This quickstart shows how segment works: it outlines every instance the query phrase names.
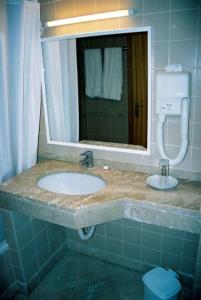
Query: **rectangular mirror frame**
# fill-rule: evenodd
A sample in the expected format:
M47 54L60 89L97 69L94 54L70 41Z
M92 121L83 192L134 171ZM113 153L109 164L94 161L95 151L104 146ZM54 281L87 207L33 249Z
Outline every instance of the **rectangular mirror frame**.
M111 147L107 146L98 145L94 145L79 143L62 142L54 141L50 139L50 132L49 127L47 107L46 94L44 75L44 68L42 68L42 94L44 110L45 122L47 141L48 145L49 144L74 147L84 149L92 149L90 150L96 149L100 150L127 153L139 154L146 155L150 155L150 151L151 129L151 27L133 27L135 28L123 29L112 30L106 31L90 32L73 35L61 36L57 36L45 38L41 38L41 42L60 40L67 39L75 39L79 38L96 36L109 35L128 33L147 32L148 44L148 105L147 136L147 150L139 150L124 148Z

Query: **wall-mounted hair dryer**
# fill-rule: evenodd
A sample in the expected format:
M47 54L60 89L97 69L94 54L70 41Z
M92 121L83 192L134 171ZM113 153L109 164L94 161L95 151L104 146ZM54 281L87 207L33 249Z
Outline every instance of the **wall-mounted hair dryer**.
M182 65L168 65L164 71L157 72L156 79L156 111L158 115L157 133L157 137L159 152L162 158L159 163L160 167L160 175L152 175L147 178L147 184L154 188L161 189L168 189L176 187L178 185L178 181L174 176L169 176L169 165L173 166L177 165L181 163L185 157L187 152L189 140L189 122L190 100L189 96L190 77L190 73L182 71ZM168 116L181 116L181 143L179 152L177 156L172 159L168 157L165 151L164 140L164 125Z
M159 150L160 154L163 159L169 159L169 166L174 166L181 163L185 157L187 152L189 140L189 122L190 100L189 96L190 92L190 73L182 71L181 65L176 65L171 66L167 66L165 71L161 71L157 73L156 78L156 98L157 106L156 110L158 115L157 138ZM164 125L166 120L168 116L181 116L181 143L180 150L178 154L174 159L170 159L165 152L164 143ZM174 134L174 132L171 133Z

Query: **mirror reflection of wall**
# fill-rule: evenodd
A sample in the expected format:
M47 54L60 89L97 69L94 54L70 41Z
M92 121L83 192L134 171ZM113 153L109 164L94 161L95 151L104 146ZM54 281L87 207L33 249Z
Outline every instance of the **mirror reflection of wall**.
M55 141L76 143L77 142L100 145L125 144L121 147L126 147L126 145L139 145L147 148L147 98L148 82L147 84L148 70L147 32L139 32L137 33L129 33L91 37L79 38L72 40L68 39L49 41L43 42L43 60L45 72L45 81L47 112L48 118L50 139Z

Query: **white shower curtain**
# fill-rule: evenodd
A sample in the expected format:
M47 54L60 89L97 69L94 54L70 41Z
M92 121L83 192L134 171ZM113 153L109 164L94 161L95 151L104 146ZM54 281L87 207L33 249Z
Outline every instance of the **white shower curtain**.
M14 175L35 164L36 160L40 105L41 67L40 32L40 16L39 3L24 1L22 5L18 4L7 5L7 23L3 24L5 28L4 32L0 32L0 183L6 180ZM2 217L0 213L0 255L9 247L4 239Z
M8 84L7 77L8 79L7 68L7 54L6 56L7 51L6 46L7 42L5 33L0 33L0 182L12 176L12 167L10 147L10 137L8 109ZM1 213L0 214L0 255L6 250L8 245L4 239L4 235L3 220Z
M0 65L1 63L0 80L1 84L0 89L1 104L0 111L0 175L0 182L32 166L36 163L37 153L37 147L39 124L41 89L41 58L40 35L40 10L38 2L24 1L21 5L17 4L10 5L8 8L8 61L6 57L5 45L2 35L0 41ZM8 74L6 71L6 60L8 65Z
M45 83L46 97L50 135L51 140L63 142L79 142L79 120L78 97L77 74L76 42L76 39L71 40L67 40L44 42L42 46L43 54L43 62L45 74Z
M0 178L0 182L4 181L3 180L8 178L13 175L12 164L11 154L10 141L10 131L9 112L8 91L8 87L7 58L7 49L6 45L7 43L5 34L1 33L0 34L0 123Z
M36 163L37 153L37 147L39 126L41 91L41 58L40 31L40 5L35 1L24 1L22 9L21 24L20 23L19 57L19 71L18 69L19 78L18 82L19 86L16 97L16 103L17 105L16 110L18 118L16 126L17 143L16 144L16 162L17 160L16 169L18 173L32 166Z

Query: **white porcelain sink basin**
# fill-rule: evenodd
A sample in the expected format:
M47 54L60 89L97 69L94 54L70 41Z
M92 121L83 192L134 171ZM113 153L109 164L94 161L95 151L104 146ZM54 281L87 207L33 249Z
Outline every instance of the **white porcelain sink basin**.
M51 174L46 176L45 176L38 180L37 185L41 188L48 191L61 194L74 195L82 195L94 193L99 191L103 189L106 185L105 181L98 177L91 175L69 172L64 172L62 173Z

